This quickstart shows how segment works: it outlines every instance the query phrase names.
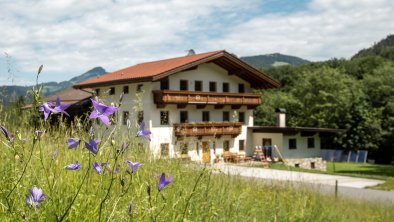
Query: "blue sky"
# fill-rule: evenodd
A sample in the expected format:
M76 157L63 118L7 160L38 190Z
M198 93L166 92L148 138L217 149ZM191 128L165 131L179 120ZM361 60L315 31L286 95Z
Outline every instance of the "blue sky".
M0 28L1 32L0 51L0 85L29 85L34 83L37 68L43 63L44 69L39 82L67 80L97 66L102 66L108 71L114 71L141 62L185 55L188 49L193 48L197 53L202 52L224 49L239 56L244 56L273 53L277 52L296 56L313 61L327 60L334 57L347 59L361 49L368 47L389 34L393 34L394 24L392 17L394 13L394 0L348 0L344 1L330 0L204 0L195 1L181 0L93 0L89 1L69 0L54 1L50 0L2 0L0 4Z

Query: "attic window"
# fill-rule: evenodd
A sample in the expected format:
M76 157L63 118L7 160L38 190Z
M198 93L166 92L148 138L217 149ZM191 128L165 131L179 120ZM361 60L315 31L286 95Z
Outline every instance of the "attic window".
M195 91L202 91L202 81L195 81Z
M180 90L185 91L189 90L188 89L188 81L186 80L180 80Z
M209 82L209 91L212 92L216 92L217 91L216 88L216 82Z
M164 79L160 81L160 89L163 90L168 90L169 88L169 79Z
M109 95L114 95L115 93L115 87L111 87L109 93Z
M245 91L245 89L244 84L239 84L238 87L238 92L240 93L244 93Z
M124 86L123 89L124 94L128 94L129 92L129 86Z
M230 83L224 82L222 87L222 91L225 92L229 92L229 84Z

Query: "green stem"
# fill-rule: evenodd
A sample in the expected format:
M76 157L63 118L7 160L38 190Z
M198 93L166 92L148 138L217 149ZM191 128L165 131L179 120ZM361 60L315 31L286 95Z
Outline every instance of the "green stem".
M186 213L188 207L191 199L193 195L194 194L198 184L200 181L205 172L206 168L204 168L197 179L197 180L189 197L186 203L186 205L183 213L182 220L180 221L184 221L184 220Z
M105 196L101 202L100 204L99 215L99 219L98 221L100 222L101 220L102 206L103 208L104 203L107 199L108 197L113 184L113 182L115 179L114 175L116 170L117 159L116 157L115 161L113 169L112 168L111 179L110 184L108 188Z

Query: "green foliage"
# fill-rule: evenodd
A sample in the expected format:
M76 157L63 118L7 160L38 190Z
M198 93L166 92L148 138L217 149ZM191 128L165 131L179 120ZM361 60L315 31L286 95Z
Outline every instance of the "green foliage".
M366 49L361 50L352 58L356 58L368 56L380 56L387 59L394 60L394 35L388 35L386 38L376 43L371 47Z

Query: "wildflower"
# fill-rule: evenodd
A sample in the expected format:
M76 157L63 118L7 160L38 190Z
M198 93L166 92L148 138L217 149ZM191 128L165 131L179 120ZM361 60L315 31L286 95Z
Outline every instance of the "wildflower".
M99 174L101 174L102 166L101 168L101 164L100 166L96 161L94 164L93 162L93 169Z
M2 133L6 138L8 141L9 142L10 142L11 144L12 140L10 137L8 132L4 126L0 126L0 128L2 132Z
M57 149L53 152L52 157L52 159L55 159L57 155L59 150Z
M142 164L138 162L136 162L134 163L128 160L126 162L128 163L133 173L134 172L142 165Z
M46 197L46 195L42 193L42 189L38 188L35 186L31 189L29 189L30 195L26 195L26 205L30 207L34 207L33 206L37 208L39 207L39 203L43 202Z
M115 171L117 174L120 170L120 164L117 164Z
M130 201L128 206L128 210L129 214L131 214L133 209L132 201Z
M95 100L91 99L94 109L90 115L89 119L94 119L99 118L105 125L109 126L110 124L108 116L116 112L117 111L117 107L113 106L108 106L104 104L100 103Z
M85 142L85 147L94 154L97 154L98 148L97 144L100 143L101 140L94 140L90 138L89 141L89 143Z
M150 141L151 141L150 136L151 132L147 130L143 129L145 128L145 123L143 122L140 123L139 131L137 132L137 136L142 137L144 137Z
M66 143L68 144L68 148L71 149L72 149L78 146L80 141L78 138L71 138L67 139Z
M67 165L66 168L69 170L78 170L82 167L81 166L77 160L76 163Z
M170 183L174 181L171 180L172 178L171 174L166 180L165 175L165 173L163 172L159 180L159 184L158 188L160 192L161 190Z
M47 102L45 103L44 103L39 107L39 111L42 112L43 112L44 116L44 120L46 121L52 111L52 109L53 108L49 107L53 105L49 102L49 103Z
M55 113L63 113L68 116L70 115L65 111L70 105L71 104L65 104L61 105L59 96L57 96L56 103L54 108L52 108L52 112Z

